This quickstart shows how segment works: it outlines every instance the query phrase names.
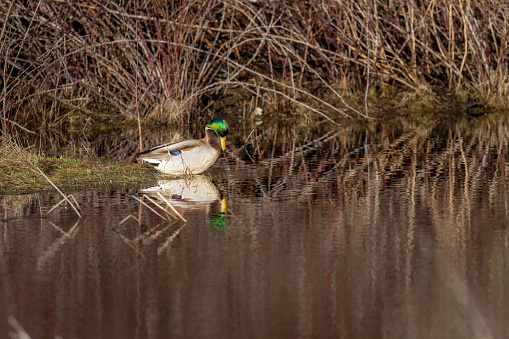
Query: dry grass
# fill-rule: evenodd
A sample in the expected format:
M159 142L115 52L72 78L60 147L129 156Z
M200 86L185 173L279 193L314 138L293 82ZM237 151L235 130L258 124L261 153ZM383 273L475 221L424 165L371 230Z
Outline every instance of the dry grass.
M22 169L30 173L35 173L38 161L38 157L31 153L27 151L17 143L9 139L5 139L0 145L0 166L2 174L14 175L16 172L20 172ZM3 185L4 179L0 180L0 185Z
M155 172L140 165L121 162L101 162L97 160L85 160L72 157L51 157L35 154L22 148L17 142L5 141L0 146L0 193L30 192L50 189L54 188L43 175L39 172L38 167L60 188L93 187L100 185L121 185L152 182L156 181Z
M300 106L326 121L333 122L340 118L370 115L370 96L386 95L393 96L401 91L425 93L427 102L435 103L441 100L439 93L461 94L463 100L477 100L494 105L507 105L509 90L507 61L509 28L509 6L494 0L481 2L429 1L386 2L371 0L356 2L332 1L251 1L225 0L161 2L149 0L128 3L87 1L55 2L20 2L8 0L1 3L0 48L0 84L3 133L12 127L13 121L27 127L60 126L72 117L112 118L169 121L187 112L179 121L186 122L193 107L207 107L226 93L240 89L256 99L256 106L274 107L278 111ZM355 102L346 97L352 91L366 93ZM176 112L167 112L168 103L177 103Z

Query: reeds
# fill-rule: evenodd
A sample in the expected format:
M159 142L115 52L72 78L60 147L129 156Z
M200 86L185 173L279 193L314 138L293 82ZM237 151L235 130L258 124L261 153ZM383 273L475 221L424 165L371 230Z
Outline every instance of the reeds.
M395 95L402 92L408 93L403 97L430 96L429 103L447 99L438 94L446 93L464 100L476 100L495 105L508 105L509 88L507 63L509 28L509 6L494 0L481 2L447 1L387 1L366 0L358 2L325 0L321 1L251 1L225 0L159 2L151 0L128 2L66 1L17 2L8 0L0 3L0 57L2 126L4 134L14 121L24 127L60 124L70 116L115 117L170 122L174 120L187 121L187 112L198 103L205 107L213 100L235 93L256 98L256 105L272 107L279 112L299 106L314 112L322 119L335 121L339 118L370 115L369 94ZM352 100L351 92L363 93L359 100Z

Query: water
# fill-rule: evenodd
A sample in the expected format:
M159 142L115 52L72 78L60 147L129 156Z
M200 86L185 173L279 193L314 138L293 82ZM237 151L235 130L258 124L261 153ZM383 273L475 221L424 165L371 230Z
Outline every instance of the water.
M271 128L246 144L248 130L229 145L230 151L208 175L188 181L161 182L163 196L170 201L185 222L168 209L160 209L145 197L138 202L140 187L71 191L86 215L81 221L69 205L63 204L42 218L62 198L56 193L0 197L0 338L23 329L33 338L169 338L311 338L500 338L509 337L509 304L508 194L506 121L483 119L452 123L433 122L416 126L346 128L312 137L292 139L287 132ZM164 202L153 188L148 195L156 203Z

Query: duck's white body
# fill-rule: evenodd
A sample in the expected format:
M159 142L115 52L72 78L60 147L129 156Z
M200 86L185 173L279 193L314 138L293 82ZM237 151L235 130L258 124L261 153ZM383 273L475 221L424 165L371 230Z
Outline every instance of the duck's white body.
M216 162L219 156L220 152L212 147L207 143L201 140L189 140L158 147L139 157L140 159L149 163L162 173L179 175L186 174L201 174ZM180 152L180 154L172 154L172 152Z

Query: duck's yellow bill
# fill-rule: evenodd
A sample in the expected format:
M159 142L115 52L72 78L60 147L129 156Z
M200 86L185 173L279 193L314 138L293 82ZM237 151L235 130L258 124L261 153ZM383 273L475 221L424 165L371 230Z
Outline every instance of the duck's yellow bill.
M226 200L223 198L221 201L221 211L222 213L226 213Z
M221 147L224 152L226 148L226 137L220 137L221 143Z

